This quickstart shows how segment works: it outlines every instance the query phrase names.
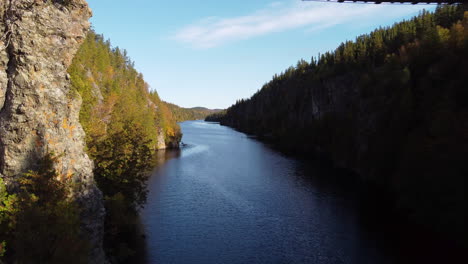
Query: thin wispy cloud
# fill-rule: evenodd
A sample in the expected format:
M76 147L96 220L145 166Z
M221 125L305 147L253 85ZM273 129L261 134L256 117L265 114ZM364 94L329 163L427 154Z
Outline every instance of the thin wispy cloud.
M246 15L235 17L226 18L216 17L208 17L182 28L171 37L181 43L187 44L195 48L210 48L236 41L248 39L264 35L296 29L303 28L307 31L315 29L322 29L349 22L356 20L371 19L380 16L400 16L412 13L419 9L418 7L406 6L403 8L397 8L379 5L362 5L344 4L316 3L297 1L286 1L280 2L276 1L269 4L265 8Z

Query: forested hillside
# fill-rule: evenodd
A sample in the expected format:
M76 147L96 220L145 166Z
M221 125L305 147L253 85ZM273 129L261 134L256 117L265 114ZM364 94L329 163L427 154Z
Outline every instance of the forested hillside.
M169 108L177 121L177 122L181 122L189 120L195 120L204 119L209 115L220 111L219 109L215 109L213 110L202 107L184 108L174 104L166 102L164 102Z
M438 7L434 13L424 12L411 20L398 23L388 28L379 28L371 33L343 43L334 51L320 55L309 62L301 60L293 67L274 77L249 99L239 101L228 109L225 115L213 118L244 132L255 134L271 141L285 150L322 156L330 159L338 166L350 169L358 173L363 180L378 183L394 194L397 208L413 221L442 234L467 242L465 210L465 183L468 170L468 14L466 5Z
M74 59L73 63L69 69L70 78L73 86L83 99L80 115L80 121L86 133L87 152L94 162L94 175L99 187L104 194L106 210L105 235L105 249L113 262L124 262L136 252L138 240L137 223L137 210L146 200L146 182L149 171L152 167L154 150L169 147L177 147L181 137L180 129L169 107L161 101L156 91L150 91L141 74L136 71L125 50L117 48L112 48L110 42L104 40L103 36L90 32Z
M226 110L221 110L221 111L214 113L213 113L209 115L205 118L205 121L212 122L217 122L221 121L222 118L225 117L226 113Z
M130 123L137 125L141 132L148 141L147 145L152 149L156 149L177 140L180 132L172 114L165 104L161 101L156 91L150 91L141 74L134 69L133 63L127 56L126 51L111 47L110 41L105 41L102 35L91 32L77 54L69 71L73 85L83 98L83 102L80 114L80 120L86 132L88 145L92 149L93 140L116 133L124 129L124 125Z

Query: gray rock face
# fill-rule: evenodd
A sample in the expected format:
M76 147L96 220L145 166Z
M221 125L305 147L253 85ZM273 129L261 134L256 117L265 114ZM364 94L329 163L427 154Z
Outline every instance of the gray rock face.
M37 160L49 152L53 152L60 157L56 168L62 180L71 179L81 187L73 194L83 207L82 218L83 231L89 235L92 249L90 263L106 263L102 246L104 210L101 191L95 185L92 171L93 164L84 151L84 133L78 119L81 102L80 96L72 90L67 71L77 50L84 39L90 26L88 20L92 13L84 0L55 0L51 1L37 0L2 0L0 4L0 174L9 185L24 172L37 168Z
M8 56L6 51L5 42L6 36L4 18L5 12L7 5L7 1L0 3L0 111L3 107L5 99L5 95L8 81L7 80L7 74L6 69L7 71Z

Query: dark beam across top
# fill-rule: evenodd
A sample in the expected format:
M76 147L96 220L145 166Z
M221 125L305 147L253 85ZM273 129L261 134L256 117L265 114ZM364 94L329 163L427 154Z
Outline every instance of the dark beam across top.
M425 1L409 0L369 0L371 1L363 0L302 0L305 1L326 2L348 3L366 3L377 4L386 3L403 4L407 3L414 4L454 4L466 2L468 1L458 0L429 0Z

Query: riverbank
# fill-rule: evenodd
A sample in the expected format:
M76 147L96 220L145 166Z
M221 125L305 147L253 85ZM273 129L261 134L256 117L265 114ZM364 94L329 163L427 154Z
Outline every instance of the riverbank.
M210 121L236 130L264 143L269 147L289 157L300 160L305 163L311 162L324 164L342 172L341 177L330 179L337 184L347 184L354 187L359 194L364 208L367 208L366 212L375 212L376 217L381 219L381 223L374 223L374 225L381 225L387 230L393 230L388 234L396 234L391 239L408 246L412 244L417 245L421 253L429 248L439 252L440 247L444 248L443 253L434 259L442 261L446 258L453 260L465 259L463 252L468 251L468 245L458 236L434 229L435 228L420 223L421 216L416 219L410 217L411 209L403 207L398 203L399 199L399 192L386 182L381 182L366 178L360 174L358 169L347 167L341 163L337 163L330 154L324 151L315 150L311 151L305 143L300 147L296 144L288 144L288 142L277 140L270 135L261 135L251 134L247 131L233 127L221 122ZM431 261L435 257L430 257L425 261L431 263L439 263L436 261ZM413 234L410 236L401 236L405 234Z

